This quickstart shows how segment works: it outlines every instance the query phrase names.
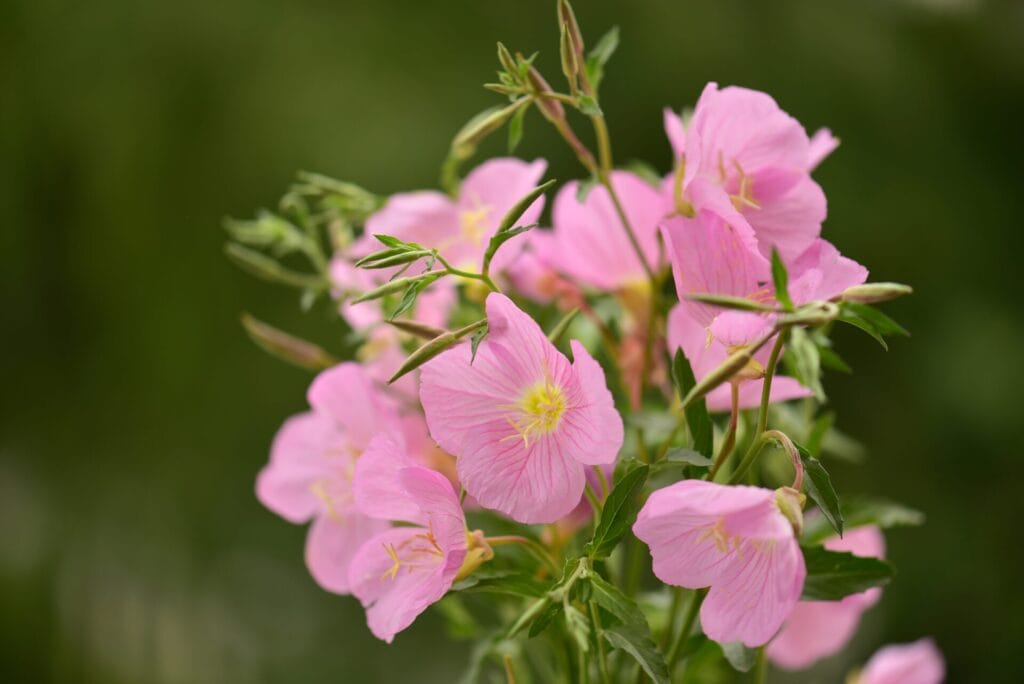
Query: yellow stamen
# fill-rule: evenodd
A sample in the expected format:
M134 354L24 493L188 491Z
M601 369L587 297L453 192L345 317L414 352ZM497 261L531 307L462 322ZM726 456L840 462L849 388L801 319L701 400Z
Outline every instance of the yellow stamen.
M557 428L566 409L565 395L560 387L552 381L545 369L544 379L527 390L517 404L513 407L519 415L515 417L509 415L506 419L524 441L524 446L528 447L531 438L552 432Z
M460 215L460 226L463 237L475 247L479 247L482 245L486 229L485 222L492 209L486 205L479 205L477 208L463 211Z

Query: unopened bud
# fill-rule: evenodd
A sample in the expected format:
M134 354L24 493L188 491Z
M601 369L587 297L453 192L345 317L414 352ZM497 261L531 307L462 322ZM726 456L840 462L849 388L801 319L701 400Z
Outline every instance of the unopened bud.
M577 63L582 63L585 49L582 34L574 12L568 0L560 0L558 4L558 18L560 25L564 26L567 38L576 56Z
M796 311L778 316L778 323L786 325L799 325L813 327L824 325L836 319L839 314L839 309L834 302L817 301L800 307Z
M792 487L785 486L778 488L775 492L775 498L776 504L779 510L787 519L791 524L797 537L802 535L804 526L802 510L806 500L806 496Z
M518 67L515 60L510 52L503 43L499 42L497 44L497 51L498 59L505 71L514 76L518 73Z
M241 318L242 324L249 336L256 344L269 353L296 366L311 370L323 370L340 362L321 347L291 335L259 320L245 312Z
M568 32L567 24L563 23L561 26L560 47L561 64L563 72L570 86L570 91L575 93L577 86L577 78L579 70L579 63Z
M462 127L453 140L451 146L451 155L459 160L469 158L475 151L477 146L482 140L505 124L516 112L519 108L528 104L529 98L522 98L504 107L496 107L485 110L474 117Z
M380 298L396 292L405 290L408 286L416 282L425 281L424 286L428 285L436 280L443 275L443 272L438 272L418 276L410 277L395 278L380 286L364 293L350 302L355 304Z
M847 288L841 295L841 301L869 304L884 302L903 296L912 294L913 290L910 286L898 283L884 282L880 283L868 283Z
M555 120L560 120L565 118L565 111L563 105L557 100L544 95L554 93L552 88L536 68L530 65L527 73L527 77L532 88L537 95L537 106L547 118Z

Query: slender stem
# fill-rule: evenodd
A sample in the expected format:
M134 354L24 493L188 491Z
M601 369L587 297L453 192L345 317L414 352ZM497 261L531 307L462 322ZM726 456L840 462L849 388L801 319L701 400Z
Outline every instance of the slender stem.
M486 274L478 273L474 273L455 268L439 254L435 252L435 256L445 269L448 274L464 278L476 280L483 282L494 292L500 292L500 290L490 277Z
M599 611L596 601L592 600L588 603L593 624L595 639L598 649L598 661L600 674L603 684L610 684L610 680L607 661L607 657Z
M765 684L767 681L767 669L766 650L765 646L761 646L757 651L753 680L757 684Z
M672 587L672 597L668 613L668 619L664 632L660 649L664 652L669 648L675 625L677 613L679 612L683 593L681 589L677 587Z
M603 115L599 114L591 117L598 145L598 154L602 171L606 174L611 171L613 165L609 131L607 127L606 121Z
M768 409L772 380L775 373L779 357L786 338L788 337L788 327L780 331L770 354L769 360L765 370L760 407L758 417L758 421L757 434L763 433L767 429Z
M739 382L734 380L731 384L731 408L730 419L726 435L716 459L708 473L707 479L713 481L719 470L732 452L735 444L739 410Z
M500 535L502 536L485 537L484 541L491 546L497 546L513 544L518 544L523 546L533 555L546 564L551 571L558 575L558 564L545 547L536 541L527 537L515 535Z
M504 655L504 666L507 684L516 684L517 680L513 668L512 657L509 655Z
M602 511L602 505L599 498L588 481L585 485L584 493L593 508L594 514L594 525L597 526L600 520L600 516Z
M600 182L606 189L612 201L613 206L626 233L631 245L639 260L647 277L651 281L652 295L656 282L656 277L644 254L636 235L625 212L619 197L614 188L609 173L603 172L600 175Z
M610 487L606 476L601 466L592 466L598 478L602 491L602 498L606 498L610 492Z
M707 589L701 589L694 592L689 605L681 628L666 657L666 661L670 675L671 675L674 666L681 654L681 651L692 630L701 606L707 593Z
M763 432L755 437L740 463L728 481L729 484L736 484L740 482L750 467L755 461L762 447L768 441Z

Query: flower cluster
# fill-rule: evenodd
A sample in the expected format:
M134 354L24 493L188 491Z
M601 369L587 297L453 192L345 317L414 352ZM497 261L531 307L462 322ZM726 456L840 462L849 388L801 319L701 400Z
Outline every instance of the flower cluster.
M309 410L284 422L255 488L263 505L292 523L310 522L305 562L322 588L360 600L372 633L388 643L431 605L444 601L449 615L488 609L504 625L497 638L481 633L480 658L499 660L511 682L517 669L531 668L527 650L573 646L580 656L556 676L583 679L636 669L655 682L669 681L691 664L725 659L734 667L802 669L843 649L893 573L884 558L883 526L919 523L920 514L895 504L838 496L820 457L830 455L831 415L823 411L822 369L844 366L828 338L834 324L851 324L879 339L903 330L872 305L910 291L903 285L867 282L868 271L821 237L827 200L811 173L839 143L826 128L810 135L766 93L709 83L685 118L665 110L667 170L615 169L597 88L618 36L607 35L588 54L569 2L559 2L562 66L569 92L556 92L530 59L499 46L500 82L487 85L510 101L475 118L456 135L443 171L448 192L415 190L382 198L350 184L307 174L282 202L281 214L232 224L229 254L263 275L302 288L307 307L325 293L348 330L356 361L340 361L326 350L250 319L246 327L262 346L295 363L320 370L308 389ZM460 180L458 171L482 139L507 123L513 148L531 108L554 126L587 171L587 179L563 184L546 213L546 161L499 158L482 163ZM863 684L942 681L943 661L930 641L881 650L856 677ZM277 259L296 252L306 255L315 272L299 273L258 251L269 248ZM597 155L578 138L569 114L574 110L593 125ZM792 399L806 404L801 412L785 408Z

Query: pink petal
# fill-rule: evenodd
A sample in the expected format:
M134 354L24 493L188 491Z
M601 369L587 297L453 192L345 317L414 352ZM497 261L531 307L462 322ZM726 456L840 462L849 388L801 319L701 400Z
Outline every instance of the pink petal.
M399 473L399 479L405 495L417 505L442 550L446 552L465 550L467 546L467 533L465 517L457 494L450 481L440 473L421 466L413 466L402 469Z
M711 587L701 609L701 623L707 637L720 643L741 642L752 648L765 644L774 636L797 603L801 594L806 573L803 557L797 542L791 533L789 539L747 539L734 555L733 563Z
M546 254L550 265L557 270L580 281L584 285L606 290L616 289L646 278L645 271L631 244L605 188L600 186L592 188L582 204L577 198L578 183L572 182L565 185L556 197L553 213L554 234L557 247ZM636 175L622 171L614 171L611 180L649 265L656 264L658 256L657 232L659 223L671 210L670 203L661 192Z
M313 412L307 412L289 418L279 430L272 445L270 463L261 470L257 480L256 491L257 497L263 505L290 522L299 523L306 521L324 509L323 501L311 492L311 486L319 479L331 477L338 450L344 450L348 439L329 418Z
M680 156L684 154L686 145L686 134L684 125L681 116L670 108L663 109L663 123L666 136L670 143L673 153L674 160L678 160Z
M388 523L356 514L338 517L325 514L317 517L311 525L307 535L305 553L307 566L315 581L325 590L340 594L350 593L348 574L350 565L357 551L364 542L387 529Z
M813 300L826 300L842 293L846 288L864 283L868 276L868 270L856 262L841 255L833 245L824 239L818 239L790 265L790 279L789 292L795 304L803 304Z
M726 223L720 215L702 210L695 219L676 216L664 222L662 230L679 297L694 318L703 326L708 326L721 309L687 300L684 296L694 293L722 294L745 297L756 296L762 288L761 283L768 280L768 262L756 250L756 245L747 231Z
M869 661L862 672L859 680L860 684L941 684L945 676L945 664L941 653L931 639L922 639L912 643L888 646L879 650Z
M807 167L808 171L812 171L828 156L837 148L840 142L832 133L828 128L820 128L810 138L809 145Z
M419 464L407 453L401 441L387 433L380 433L371 440L363 454L357 461L353 488L356 508L366 516L384 520L412 522L425 525L427 521L418 503L407 494L400 477L402 470Z
M523 438L511 429L495 430L496 425L481 429L481 434L470 436L458 456L457 467L460 480L481 505L498 511L519 522L530 524L550 523L566 515L574 508L583 492L585 481L584 466L566 453L563 446L554 434L541 435L524 447Z
M358 449L363 449L374 435L381 431L393 431L397 429L397 415L393 406L374 385L364 368L353 362L344 362L324 371L315 378L308 391L307 398L314 410L335 420L345 431L352 445Z
M573 368L577 374L582 392L581 403L566 412L563 418L565 434L562 438L573 442L572 451L576 460L587 465L602 465L614 463L624 440L624 428L622 419L615 407L613 397L607 386L604 370L579 341L571 339L570 344L574 359Z
M767 647L767 654L774 664L786 670L800 670L809 667L817 661L840 651L853 635L860 620L862 609L839 601L800 601L786 620L784 627Z
M820 186L808 176L803 175L791 190L777 197L762 196L756 180L753 186L754 199L759 203L759 208L745 207L743 214L755 231L762 255L770 257L773 246L785 260L795 258L808 248L819 235L827 212L826 198Z
M465 550L454 551L439 559L424 553L419 557L415 566L401 566L392 577L391 570L395 562L387 551L388 547L400 549L416 544L424 544L422 537L428 530L418 527L400 527L381 532L364 543L355 554L349 569L349 582L352 592L366 608L368 625L375 636L390 643L396 634L409 626L428 606L441 599L450 587L465 555Z
M773 378L769 401L773 403L811 396L812 392L791 377L777 375ZM739 393L739 406L741 410L759 406L763 389L763 380L747 380L741 383ZM728 386L720 386L708 394L706 398L708 409L714 412L725 412L731 410L731 401L730 390Z
M728 533L756 531L749 520L737 517L746 512L752 513L755 520L770 514L774 509L774 494L771 490L745 486L726 486L698 480L686 480L653 492L641 510L633 527L634 534L649 546L653 560L654 574L665 583L691 588L710 586L730 566L735 549L731 544L724 544L708 531L718 522L735 518L739 521L741 530L724 529Z
M390 196L385 206L370 216L365 223L365 235L385 234L407 241L441 249L459 237L459 221L458 212L452 200L445 194L433 191L419 191L407 193L401 193ZM373 240L369 251L384 249L384 246Z
M727 310L715 317L709 328L712 335L717 341L729 348L744 346L750 344L761 337L771 329L773 322L764 315L753 312Z

